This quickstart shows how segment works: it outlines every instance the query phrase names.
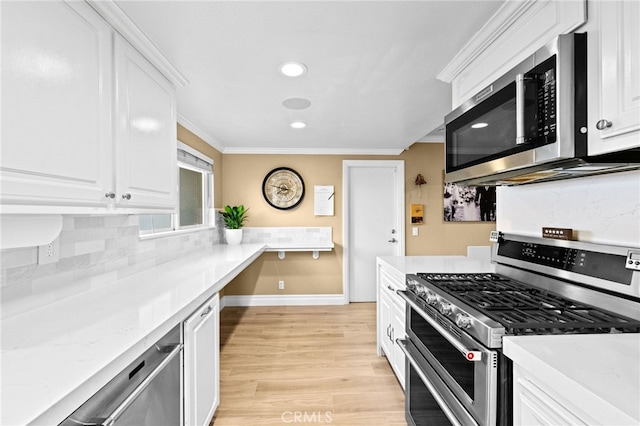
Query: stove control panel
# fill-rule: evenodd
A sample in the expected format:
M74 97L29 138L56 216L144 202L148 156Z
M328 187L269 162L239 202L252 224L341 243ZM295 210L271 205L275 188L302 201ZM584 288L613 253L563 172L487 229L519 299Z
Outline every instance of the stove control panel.
M629 250L626 260L625 265L626 268L631 270L640 271L640 250L634 251L636 250Z
M519 241L504 241L498 246L497 255L521 261L524 265L531 264L541 265L551 272L559 270L601 279L624 285L631 285L633 270L640 270L640 250L630 250L626 257L622 254L609 253L586 250L586 249Z

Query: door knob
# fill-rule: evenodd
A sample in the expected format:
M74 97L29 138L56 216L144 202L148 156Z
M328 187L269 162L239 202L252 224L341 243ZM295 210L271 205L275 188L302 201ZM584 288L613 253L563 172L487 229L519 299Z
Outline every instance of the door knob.
M391 238L393 239L388 240L388 242L394 243L398 242L395 238Z

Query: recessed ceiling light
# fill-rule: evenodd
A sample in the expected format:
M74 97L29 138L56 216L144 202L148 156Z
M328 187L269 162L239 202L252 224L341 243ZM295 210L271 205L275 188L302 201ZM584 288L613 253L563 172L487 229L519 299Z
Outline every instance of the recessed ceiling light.
M290 126L295 129L301 129L306 127L308 125L304 122L301 121L291 122Z
M307 68L304 64L297 62L284 62L279 67L280 72L286 76L293 77L298 77L306 73Z
M488 126L488 123L480 122L478 123L474 123L476 124L471 125L472 128L477 129L483 128Z

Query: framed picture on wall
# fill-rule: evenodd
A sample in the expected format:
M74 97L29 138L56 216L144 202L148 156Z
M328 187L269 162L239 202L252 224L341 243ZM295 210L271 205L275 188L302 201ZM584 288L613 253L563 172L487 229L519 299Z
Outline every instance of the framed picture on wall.
M495 186L466 186L449 183L445 183L443 192L444 204L443 217L445 222L456 222L479 221L492 222L496 220L496 190Z

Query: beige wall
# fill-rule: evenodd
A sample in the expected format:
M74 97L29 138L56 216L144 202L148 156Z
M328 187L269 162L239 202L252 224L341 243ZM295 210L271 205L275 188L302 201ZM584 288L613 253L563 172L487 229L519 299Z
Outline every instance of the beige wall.
M444 223L443 218L443 178L444 148L442 143L428 144L415 144L398 156L245 155L235 154L223 154L222 182L223 205L243 204L250 209L248 226L329 226L333 227L334 252L321 252L320 259L313 260L310 253L287 253L285 260L278 259L276 253L266 253L231 283L225 290L225 295L292 294L342 294L342 161L348 159L400 159L405 161L406 221L406 255L464 255L468 245L489 245L488 238L489 232L495 229L494 223ZM265 175L274 168L281 166L291 167L300 173L305 183L306 191L305 200L296 208L289 211L280 211L269 206L263 199L261 185ZM334 185L336 191L335 204L335 217L316 217L313 213L313 185ZM424 204L425 222L419 226L419 237L411 237L412 226L409 222L410 203ZM418 173L422 174L428 182L420 188L413 184ZM277 290L278 280L285 280L285 290Z
M405 195L407 220L406 225L406 255L466 255L466 246L477 245L490 245L489 238L490 232L496 229L495 223L469 222L443 222L444 144L440 143L418 143L413 145L398 158L405 160ZM418 226L419 236L415 237L411 236L410 207L411 203L424 205L424 224ZM414 184L415 178L418 173L423 175L427 183L420 188Z

